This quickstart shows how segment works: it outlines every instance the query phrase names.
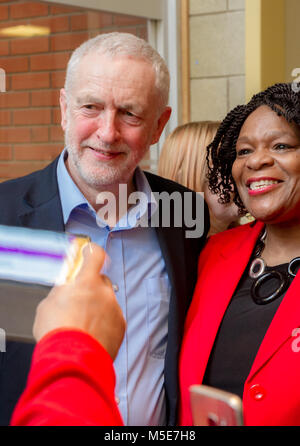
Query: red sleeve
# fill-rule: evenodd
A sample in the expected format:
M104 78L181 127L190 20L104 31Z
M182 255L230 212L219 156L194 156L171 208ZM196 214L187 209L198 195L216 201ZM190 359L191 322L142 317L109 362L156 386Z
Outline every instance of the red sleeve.
M38 343L35 349L26 388L19 401L14 411L11 422L12 426L23 425L31 426L46 425L122 425L123 423L115 401L114 393L115 383L115 375L111 358L105 350L94 338L83 332L75 330L59 330L48 334Z

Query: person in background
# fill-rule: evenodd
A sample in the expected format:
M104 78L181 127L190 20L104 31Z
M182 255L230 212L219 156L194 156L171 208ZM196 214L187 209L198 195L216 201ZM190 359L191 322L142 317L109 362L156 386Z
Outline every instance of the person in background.
M181 392L180 425L191 425L193 421L190 404L189 386L203 384L237 394L243 401L244 421L245 425L300 425L300 394L299 381L300 359L299 350L300 298L300 186L300 93L293 90L293 84L277 84L254 96L248 104L239 106L230 112L221 124L213 141L208 148L211 163L208 175L209 187L223 203L229 203L232 199L241 212L250 212L255 221L212 236L200 256L198 270L198 281L185 324L185 330L180 359L180 386Z
M190 122L177 127L173 132L169 134L165 141L159 158L158 169L158 174L164 177L175 181L197 192L204 192L204 197L209 207L210 217L210 228L209 235L222 231L234 226L239 223L238 207L233 203L220 204L217 196L211 193L207 184L207 175L206 148L214 138L220 123L212 121L204 121L200 122Z

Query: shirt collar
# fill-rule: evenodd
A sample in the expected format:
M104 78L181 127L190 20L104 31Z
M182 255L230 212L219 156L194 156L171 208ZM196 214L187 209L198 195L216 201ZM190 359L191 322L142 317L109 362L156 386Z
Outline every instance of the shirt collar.
M57 177L59 193L61 202L64 222L65 226L69 219L71 212L77 207L81 206L87 207L93 210L93 209L72 179L66 168L65 161L67 154L66 148L65 147L60 156L57 167Z
M64 223L66 225L73 210L78 207L86 207L95 214L95 211L76 185L72 179L66 167L65 162L67 155L67 151L65 147L59 158L57 169L57 179L59 192L62 208ZM139 192L143 192L147 200L148 219L150 219L152 215L156 210L158 205L144 172L138 167L137 167L134 174L135 176L135 180L136 190ZM143 217L146 212L146 209L145 211L139 218Z

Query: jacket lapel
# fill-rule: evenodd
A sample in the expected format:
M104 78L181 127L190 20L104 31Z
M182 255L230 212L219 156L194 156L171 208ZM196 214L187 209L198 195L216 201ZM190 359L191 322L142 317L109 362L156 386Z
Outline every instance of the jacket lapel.
M242 232L232 239L231 232L228 232L228 238L219 252L213 250L213 239L208 259L205 255L200 256L199 271L200 279L198 280L193 301L189 310L185 326L185 334L188 340L187 345L183 340L183 349L185 356L185 361L191 361L190 367L184 367L184 374L189 375L186 380L191 383L202 382L208 360L224 315L232 296L247 265L257 239L263 227L262 223L256 223L254 228L250 232L248 228L241 228ZM215 245L219 247L219 242Z
M253 378L270 358L275 354L282 345L289 341L292 342L292 331L300 326L300 301L299 297L300 281L300 272L298 272L283 299L269 327L258 351L256 357L249 374L247 381Z
M46 230L59 231L64 231L64 226L61 205L58 190L56 171L58 159L57 159L44 169L32 175L32 177L28 180L29 186L23 198L18 214L18 224L21 226L37 229L42 228Z

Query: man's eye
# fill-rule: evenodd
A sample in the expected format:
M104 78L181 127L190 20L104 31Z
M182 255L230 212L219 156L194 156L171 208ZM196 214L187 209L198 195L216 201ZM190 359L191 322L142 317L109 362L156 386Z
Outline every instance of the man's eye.
M124 111L124 114L127 116L131 117L135 117L135 116L132 112L128 111Z
M126 119L129 123L133 124L136 124L140 122L140 118L138 116L131 112L127 110L122 111L123 118Z

